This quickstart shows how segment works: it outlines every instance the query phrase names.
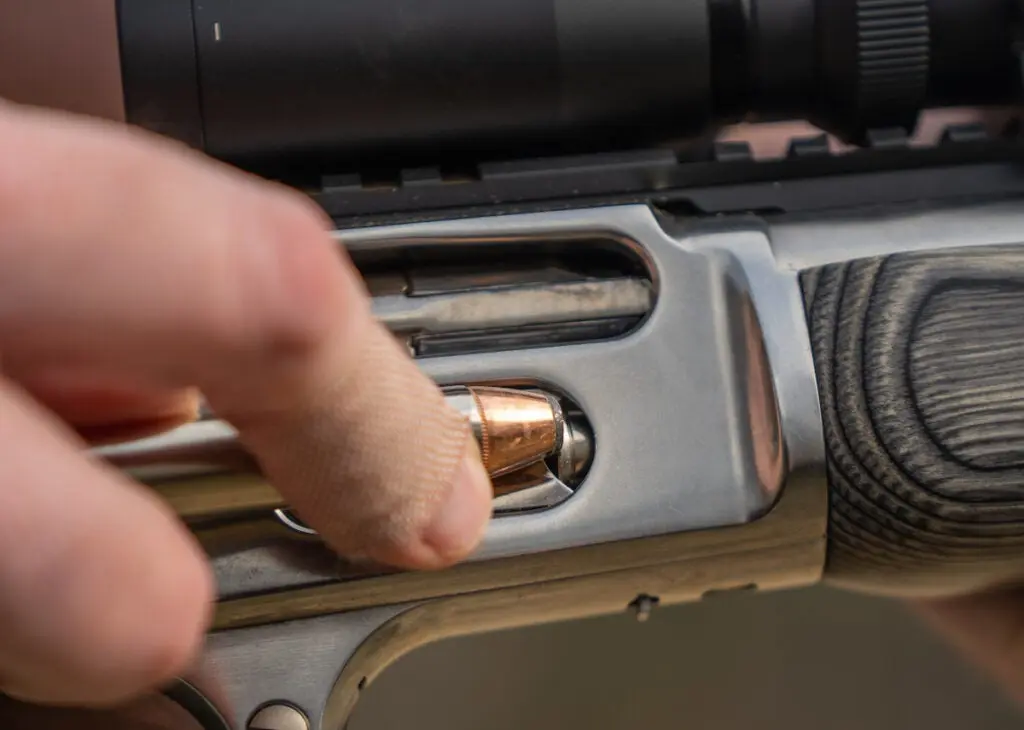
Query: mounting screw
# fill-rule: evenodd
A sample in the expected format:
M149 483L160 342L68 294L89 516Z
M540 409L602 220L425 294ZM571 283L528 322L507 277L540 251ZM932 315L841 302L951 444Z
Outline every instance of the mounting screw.
M273 703L264 706L255 712L248 723L247 730L309 730L310 726L308 719L303 712L293 706L282 703Z
M641 594L628 606L633 612L638 622L646 622L650 617L653 611L659 605L659 598L645 594Z

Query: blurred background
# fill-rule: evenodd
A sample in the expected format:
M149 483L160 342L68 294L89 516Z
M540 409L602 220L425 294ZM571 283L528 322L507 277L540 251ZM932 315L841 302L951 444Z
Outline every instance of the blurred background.
M820 588L764 594L724 594L699 604L658 608L644 624L627 614L452 640L419 650L398 662L367 690L349 730L625 730L675 728L695 730L1015 730L1024 726L1024 717L995 688L899 604Z

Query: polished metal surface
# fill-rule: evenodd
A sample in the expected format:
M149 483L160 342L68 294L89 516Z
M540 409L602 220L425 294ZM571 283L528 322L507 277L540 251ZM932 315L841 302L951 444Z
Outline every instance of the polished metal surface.
M309 720L302 711L290 705L279 703L272 703L256 711L248 723L247 730L309 730Z
M276 509L274 512L275 517L285 526L289 529L303 535L312 536L319 534L300 520L288 509Z
M546 465L538 464L534 469L510 476L505 487L500 478L495 483L497 496L493 501L495 513L507 515L540 509L553 507L565 501L574 495L574 491L562 480L550 472Z
M558 474L561 479L565 480L585 474L593 457L594 446L592 434L584 419L576 416L570 416L563 419L562 447L559 451Z
M774 393L762 396L777 403L786 471L822 464L824 451L811 355L795 273L776 266L766 228L756 221L730 229L704 230L663 217L641 204L566 211L432 222L338 232L339 238L355 253L385 247L481 247L490 241L540 243L583 237L612 238L632 248L650 266L656 299L645 323L626 336L609 341L421 360L421 367L440 383L530 380L566 393L586 415L594 431L595 451L584 489L556 509L493 522L477 555L478 560L665 533L743 523L767 512L778 495L779 484L761 484L748 401L749 376L745 311L752 303L763 338Z
M122 443L99 446L91 450L92 455L104 460L129 474L132 478L144 482L213 474L231 471L256 471L256 464L237 444L238 433L232 426L220 420L203 419L157 435Z
M398 288L394 285L379 287L381 278L374 274L368 275L368 283L371 293L402 293L408 296L422 297L462 292L552 284L577 283L587 280L587 276L559 258L546 257L530 260L517 257L512 261L505 260L500 267L482 266L477 262L432 266L428 264L414 264L403 268L400 276L402 283Z
M331 616L284 625L274 625L214 634L208 640L209 667L220 677L225 694L230 700L238 720L231 730L248 730L245 719L251 717L269 702L285 703L301 710L310 720L311 730L342 730L342 726L332 727L322 725L319 719L337 678L359 647L381 626L412 606L399 606Z
M904 252L974 246L1024 243L1024 204L1017 199L989 203L931 204L926 202L894 208L842 211L818 215L811 219L800 217L783 218L771 226L771 246L779 266L794 271L859 258Z
M817 383L811 358L805 312L797 271L779 264L772 244L774 233L763 220L752 215L704 221L678 229L697 250L726 261L735 280L748 287L749 295L735 315L743 325L745 375L740 381L747 428L744 434L747 449L754 454L758 488L763 490L761 499L779 492L786 472L808 466L823 468L824 449ZM786 464L765 465L765 428L775 431L775 417L778 421L778 448ZM764 385L765 379L771 383L775 397L771 398Z
M451 386L445 390L445 400L449 405L464 416L478 445L483 446L485 439L485 435L483 420L478 403L469 388L462 386Z
M644 315L651 307L652 294L648 283L639 279L624 278L605 281L571 282L421 296L386 296L373 298L373 313L384 325L397 334L419 332L440 333L514 328L526 325L571 322Z
M526 253L505 250L504 255L410 262L398 256L384 264L379 260L363 263L362 271L376 317L398 337L413 357L421 358L525 348L620 337L640 323L654 303L650 280L632 273L635 267L625 258L582 261L569 250Z

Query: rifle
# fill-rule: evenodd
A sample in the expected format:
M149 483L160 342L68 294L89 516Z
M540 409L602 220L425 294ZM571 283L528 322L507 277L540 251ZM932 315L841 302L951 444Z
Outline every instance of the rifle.
M263 479L215 413L167 435L97 450L168 499L208 553L218 584L218 605L203 664L155 698L188 713L187 730L341 730L366 686L402 654L441 638L628 610L645 619L658 606L694 601L725 591L782 589L825 583L884 596L942 596L1013 584L1024 569L1024 432L1021 425L1024 344L1024 174L1019 126L950 125L933 143L914 141L922 111L954 107L1016 107L1022 93L1021 7L1010 0L835 0L635 0L627 7L607 0L348 0L155 0L118 6L127 119L238 166L303 190L327 212L373 295L375 311L473 424L495 478L495 514L480 550L465 564L429 575L341 560L327 550ZM782 158L758 159L746 143L716 140L723 124L808 119L823 133L791 139Z

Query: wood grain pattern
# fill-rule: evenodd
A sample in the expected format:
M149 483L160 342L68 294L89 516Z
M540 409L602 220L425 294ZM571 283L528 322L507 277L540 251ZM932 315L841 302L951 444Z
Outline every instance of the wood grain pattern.
M1004 246L899 254L826 266L801 274L824 422L830 495L827 580L858 589L890 594L951 594L1024 578L1024 246Z

